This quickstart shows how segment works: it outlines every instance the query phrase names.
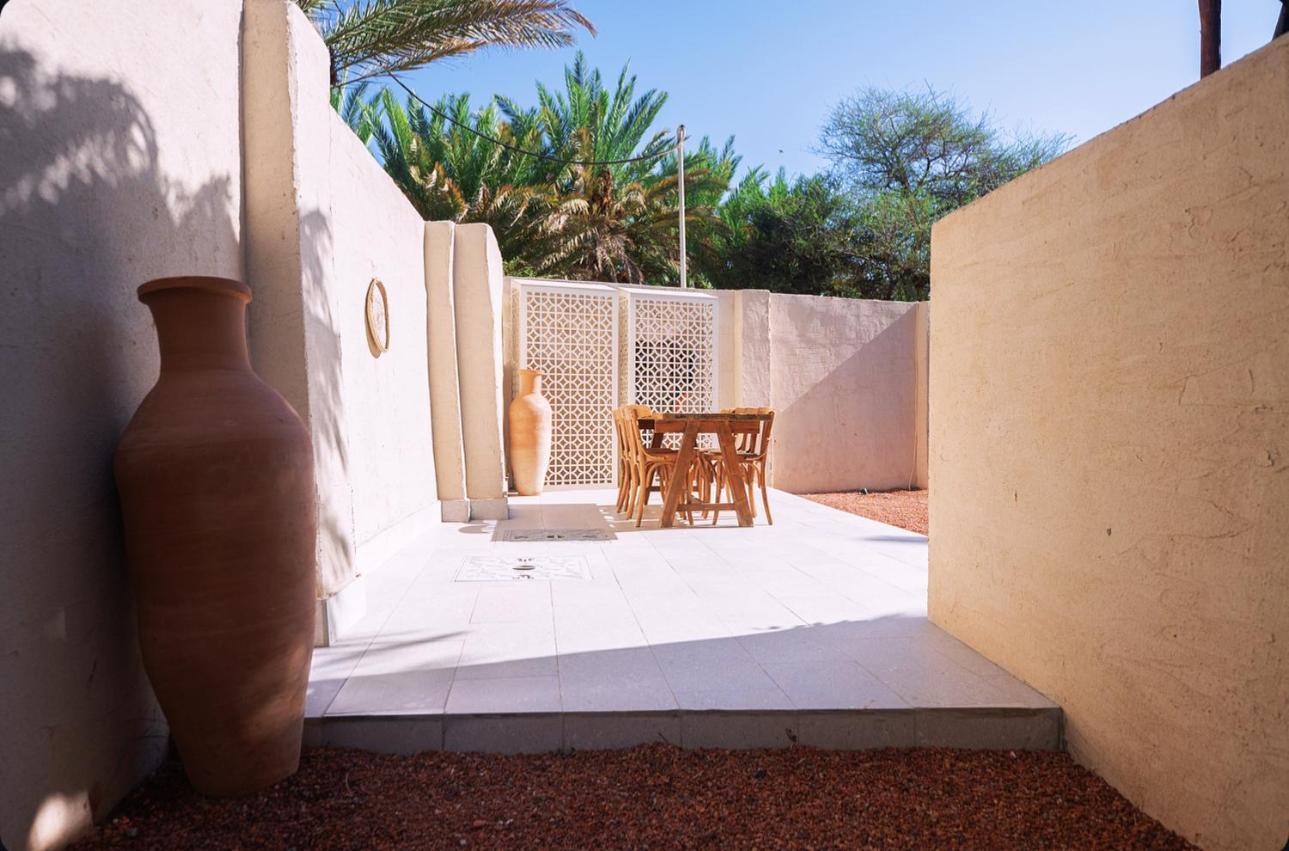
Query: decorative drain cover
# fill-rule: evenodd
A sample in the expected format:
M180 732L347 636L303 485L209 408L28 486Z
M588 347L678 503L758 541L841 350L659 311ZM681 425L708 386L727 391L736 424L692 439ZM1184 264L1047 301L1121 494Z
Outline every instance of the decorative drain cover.
M455 578L456 582L571 579L590 580L589 564L584 556L520 556L516 557L502 556L471 556L466 558Z
M517 542L541 542L594 541L606 541L615 539L612 531L608 529L504 529L498 531L495 540Z

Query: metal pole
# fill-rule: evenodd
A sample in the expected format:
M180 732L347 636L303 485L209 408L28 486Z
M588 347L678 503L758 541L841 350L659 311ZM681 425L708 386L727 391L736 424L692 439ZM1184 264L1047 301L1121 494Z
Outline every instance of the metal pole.
M685 130L684 125L680 125L677 134L678 186L679 210L679 265L680 287L687 288L687 257L685 211L685 189L684 148Z

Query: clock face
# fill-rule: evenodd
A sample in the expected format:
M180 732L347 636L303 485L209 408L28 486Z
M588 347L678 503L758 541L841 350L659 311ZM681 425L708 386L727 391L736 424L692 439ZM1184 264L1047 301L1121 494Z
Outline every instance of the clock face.
M373 279L368 288L366 302L366 321L369 338L377 354L389 351L389 322L387 296L384 285L377 279Z

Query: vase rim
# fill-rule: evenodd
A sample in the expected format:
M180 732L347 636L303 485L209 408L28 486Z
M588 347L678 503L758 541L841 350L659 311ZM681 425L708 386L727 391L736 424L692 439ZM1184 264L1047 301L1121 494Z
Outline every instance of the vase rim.
M252 292L245 283L232 279L214 276L176 276L150 280L139 287L137 293L140 301L146 301L147 297L157 292L174 289L196 290L233 297L245 304L252 300Z
M532 368L526 367L521 367L518 371L522 373L526 373L541 377L545 377L545 373L540 370Z

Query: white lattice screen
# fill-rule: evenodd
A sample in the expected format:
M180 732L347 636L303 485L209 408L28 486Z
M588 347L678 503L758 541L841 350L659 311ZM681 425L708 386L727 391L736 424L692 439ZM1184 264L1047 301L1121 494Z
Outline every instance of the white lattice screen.
M615 479L615 439L611 411L617 403L618 377L617 294L615 288L592 285L555 285L516 281L514 293L518 303L518 365L543 371L543 393L552 406L552 455L546 482L547 486L613 484Z
M659 412L699 413L715 410L717 395L717 299L710 295L641 288L625 288L626 343L622 353L627 401L647 405Z

